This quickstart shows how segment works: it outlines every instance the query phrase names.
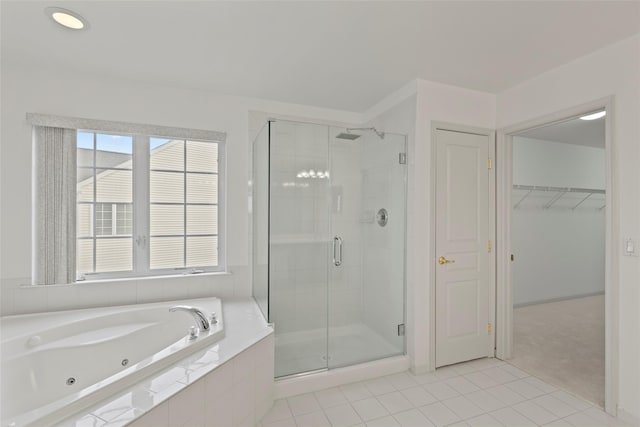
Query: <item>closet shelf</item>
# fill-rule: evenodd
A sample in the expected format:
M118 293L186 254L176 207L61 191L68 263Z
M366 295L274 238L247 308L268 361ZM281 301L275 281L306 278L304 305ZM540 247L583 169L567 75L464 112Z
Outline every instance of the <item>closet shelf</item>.
M517 185L513 184L513 190L522 190L527 191L514 205L514 209L517 209L521 204L526 199L534 192L552 192L556 194L541 207L544 209L549 209L567 194L574 193L585 194L576 204L571 207L571 210L575 210L594 194L604 194L607 192L602 189L578 188L568 187L535 186L529 185ZM599 207L600 210L604 209L607 205Z

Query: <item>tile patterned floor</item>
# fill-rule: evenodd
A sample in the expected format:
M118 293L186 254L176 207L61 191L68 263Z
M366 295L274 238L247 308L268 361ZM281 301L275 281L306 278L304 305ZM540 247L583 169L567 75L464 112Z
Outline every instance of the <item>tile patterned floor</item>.
M626 426L623 422L604 413L600 408L540 380L511 365L496 359L482 359L437 369L435 373L416 375L406 372L296 396L276 401L274 407L259 423L259 427L346 427L350 426L383 427L506 426L510 427L541 426L577 426L581 427Z

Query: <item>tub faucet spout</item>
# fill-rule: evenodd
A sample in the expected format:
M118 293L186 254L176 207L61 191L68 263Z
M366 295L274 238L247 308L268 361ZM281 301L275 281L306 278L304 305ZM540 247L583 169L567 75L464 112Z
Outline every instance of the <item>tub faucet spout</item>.
M205 314L199 309L195 307L183 305L176 305L178 306L173 306L168 309L172 312L177 311L183 311L188 313L192 315L196 322L196 324L200 329L205 331L210 329L210 323Z

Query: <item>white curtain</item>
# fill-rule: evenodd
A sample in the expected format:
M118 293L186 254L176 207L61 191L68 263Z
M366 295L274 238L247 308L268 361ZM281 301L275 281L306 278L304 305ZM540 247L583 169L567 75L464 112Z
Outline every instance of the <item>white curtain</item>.
M33 201L36 211L34 222L34 251L33 284L66 284L74 282L76 278L75 266L76 178L76 130L44 126L34 126L34 165L36 172Z

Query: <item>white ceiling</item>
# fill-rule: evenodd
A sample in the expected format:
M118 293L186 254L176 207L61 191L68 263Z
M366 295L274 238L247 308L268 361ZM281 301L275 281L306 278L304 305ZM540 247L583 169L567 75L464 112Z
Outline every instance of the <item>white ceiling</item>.
M605 148L605 117L598 119L589 121L581 120L577 118L530 130L520 133L519 136L547 141L558 142L595 147L601 148Z
M425 2L313 1L258 2L180 1L2 1L1 42L3 63L50 69L60 69L172 86L211 90L219 93L263 98L360 112L413 79L418 78L496 93L590 52L640 32L640 1L429 1ZM88 19L90 27L88 31L76 32L57 27L43 12L44 7L53 5L71 9Z

